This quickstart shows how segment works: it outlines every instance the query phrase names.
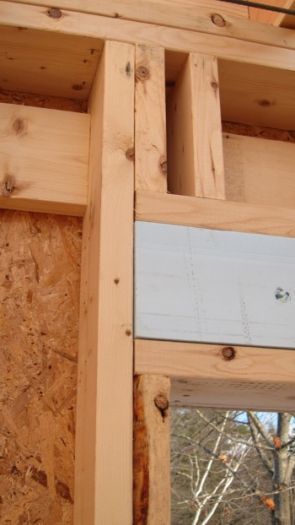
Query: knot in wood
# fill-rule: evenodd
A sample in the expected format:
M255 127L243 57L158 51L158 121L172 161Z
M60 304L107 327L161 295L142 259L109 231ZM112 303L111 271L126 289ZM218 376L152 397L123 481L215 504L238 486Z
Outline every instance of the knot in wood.
M233 347L227 346L229 347L224 347L222 350L222 356L224 360L229 361L234 359L236 355L236 351Z
M135 151L133 147L129 148L128 148L125 153L127 159L131 161L134 161L135 157Z
M160 169L162 173L162 174L166 175L167 173L167 162L166 158L161 158L160 161Z
M141 81L145 81L149 79L150 77L150 73L149 69L145 66L141 65L142 66L138 66L136 70L136 80Z
M13 122L12 127L16 135L24 135L26 130L26 128L25 121L21 118L16 118Z
M211 19L212 23L219 27L224 27L226 26L226 22L222 15L218 14L219 13L215 13L211 15Z
M169 407L169 402L166 395L164 394L158 394L154 399L154 401L155 405L160 412L162 417L165 418L167 415L167 411Z
M130 77L132 74L132 69L131 64L129 61L126 65L125 69L126 73L126 75Z
M47 11L47 15L52 18L55 19L60 19L62 16L62 11L58 8L49 8Z
M5 176L2 183L2 190L1 192L3 197L10 197L12 194L15 188L15 179L13 175L8 175L10 174L6 175Z

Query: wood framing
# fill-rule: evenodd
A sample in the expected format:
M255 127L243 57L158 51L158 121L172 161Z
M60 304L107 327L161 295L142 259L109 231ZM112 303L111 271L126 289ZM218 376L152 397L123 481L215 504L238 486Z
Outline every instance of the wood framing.
M133 521L134 525L168 525L170 521L170 406L170 379L165 376L148 374L135 377L134 384L134 514Z
M77 419L76 456L75 524L130 524L132 519L132 391L133 387L132 296L133 214L134 164L128 153L134 146L134 47L124 44L106 42L103 54L92 91L90 103L91 130L89 176L89 200L84 221L81 290L81 307ZM118 492L113 488L120 487ZM114 489L116 494L114 503Z
M205 199L194 197L155 194L151 192L137 192L136 199L136 219L143 221L185 225L190 226L221 230L236 231L252 233L258 233L291 237L295 237L295 210L282 207L266 206L230 201L223 201L215 199Z
M55 31L67 34L87 36L104 40L108 39L130 43L160 46L170 50L186 52L195 52L213 55L226 59L269 66L284 69L293 69L295 61L293 50L295 45L293 32L286 29L272 28L258 24L255 28L253 23L246 22L245 31L240 31L233 37L234 28L238 21L228 26L231 36L229 36L226 28L221 31L219 26L214 34L174 28L111 18L72 11L61 11L57 18L51 17L49 11L43 7L27 5L1 0L0 5L0 24L10 26L16 26L47 31ZM214 25L210 19L210 25Z
M198 54L190 54L176 84L169 98L167 111L168 117L168 148L169 188L172 193L180 195L194 195L202 197L225 199L223 154L218 73L216 57L205 56Z
M75 525L169 525L169 396L174 406L206 406L295 411L295 353L290 350L135 339L133 329L134 220L232 231L295 237L295 188L293 173L295 149L295 44L294 31L247 20L245 8L208 0L52 0L49 7L47 0L0 0L0 98L15 104L0 103L0 208L84 216L83 233L75 471L75 499L67 491L68 501L74 504ZM78 234L79 219L59 218L72 226L59 242L66 261L72 259L67 247ZM265 130L268 139L247 136L245 125ZM48 476L51 493L56 491L53 469ZM132 500L133 438L134 442L134 505ZM68 293L68 276L63 268L64 289ZM32 259L38 281L38 261L33 252ZM10 285L10 272L3 279L5 291ZM26 218L35 236L34 222ZM44 99L34 104L34 94ZM19 256L19 266L28 264ZM268 140L272 132L279 140ZM47 287L52 293L50 273ZM281 24L291 25L286 16ZM33 299L29 289L26 300Z
M135 92L135 188L162 192L167 192L167 166L166 143L166 117L165 94L165 52L163 48L143 46L139 45L136 48L136 68L135 77L136 81Z
M223 138L225 169L225 176L226 198L230 201L243 202L288 208L293 209L295 200L295 182L293 176L293 168L295 161L295 144L289 141L267 140L260 138L224 133Z
M252 40L258 42L264 41L270 45L274 40L281 41L282 46L286 45L287 41L291 41L291 33L284 44L283 38L289 33L278 32L271 26L253 22L249 23L245 8L238 6L217 3L213 0L185 0L180 3L174 0L161 0L156 2L152 0L130 0L126 3L119 0L99 0L91 0L86 2L82 0L52 0L51 5L58 8L92 14L102 15L106 17L125 19L129 21L147 22L152 24L191 30L204 33L221 34L247 40ZM35 4L35 0L15 0L19 3ZM46 0L39 0L38 5L47 7ZM212 16L217 13L217 22ZM242 19L240 15L244 15Z
M90 122L89 115L41 108L18 106L11 104L0 104L0 168L1 176L0 207L5 208L66 214L71 215L83 215L87 201L87 182Z
M295 354L293 350L271 349L263 348L214 345L138 339L135 343L135 374L166 374L172 379L172 402L177 406L202 406L262 410L292 411L294 406L295 392L294 378Z
M103 45L102 41L89 37L82 37L56 32L53 36L50 32L41 31L37 26L36 30L21 30L19 26L1 26L0 35L0 46L4 51L0 57L1 81L1 88L12 91L21 91L41 95L47 95L63 97L79 100L88 100L93 80ZM0 24L2 24L1 17L1 5L0 8Z

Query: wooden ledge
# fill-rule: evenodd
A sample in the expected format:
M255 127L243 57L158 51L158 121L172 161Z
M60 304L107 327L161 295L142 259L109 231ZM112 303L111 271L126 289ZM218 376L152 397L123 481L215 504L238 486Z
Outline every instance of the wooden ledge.
M289 237L295 237L295 210L291 209L250 204L245 203L174 195L139 190L136 194L136 211L135 216L136 220L151 222L199 227L211 229L264 234Z

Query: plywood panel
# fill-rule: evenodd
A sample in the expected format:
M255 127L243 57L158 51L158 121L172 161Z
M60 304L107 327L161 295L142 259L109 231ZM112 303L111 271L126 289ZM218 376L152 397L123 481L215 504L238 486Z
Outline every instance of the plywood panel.
M295 198L295 179L294 175L295 155L295 144L291 142L284 142L224 133L223 137L225 166L226 186L226 196L229 200L274 206L294 208Z
M0 103L0 202L0 207L33 211L39 211L82 215L86 207L87 197L88 160L90 121L89 115L71 112Z
M295 71L287 71L230 61L222 60L219 63L220 94L222 118L224 120L274 128L290 130L294 130L295 122Z
M74 491L74 449L75 403L78 331L81 240L81 219L32 214L0 210L0 441L1 474L0 479L1 506L0 523L23 524L39 523L50 525L59 523L72 524Z
M103 44L99 40L82 36L64 35L58 32L54 33L19 27L2 27L0 31L0 89L23 91L31 93L86 100L88 97Z
M136 223L135 276L136 284L135 327L136 337L143 338L261 346L294 347L295 285L294 278L295 240L268 236L212 231L203 229L146 223Z
M87 101L80 100L76 99L72 99L61 97L55 97L43 95L38 95L30 93L15 91L3 90L3 88L0 92L0 103L8 103L16 105L24 105L36 107L41 107L51 109L58 109L68 111L78 112L85 113L87 110Z

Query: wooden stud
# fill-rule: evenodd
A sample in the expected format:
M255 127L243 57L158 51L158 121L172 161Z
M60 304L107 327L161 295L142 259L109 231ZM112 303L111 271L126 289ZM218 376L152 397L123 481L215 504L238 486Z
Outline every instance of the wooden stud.
M216 57L194 54L190 54L183 70L169 100L167 116L168 122L168 146L169 188L172 193L183 195L193 195L210 198L225 199L223 156L221 118L217 61Z
M151 340L135 340L135 374L165 374L172 379L172 396L174 403L178 400L181 407L186 405L224 407L240 409L244 408L260 410L294 410L295 389L294 382L295 352L291 350L286 350L271 348L239 347L241 346L227 347L217 345Z
M204 29L204 18L200 18L200 32L114 18L72 11L62 11L62 17L58 19L50 18L45 8L39 6L26 5L0 0L0 25L24 27L90 37L165 47L165 49L186 52L194 52L212 55L231 60L293 70L295 66L294 51L294 32L284 29L274 28L240 19L246 25L242 30L237 19L223 28L218 27L213 24L209 15L207 21L214 29L214 34L205 34ZM166 17L170 9L165 9L164 16ZM191 8L188 15L192 18Z
M143 375L135 378L134 387L134 521L134 525L166 525L170 523L170 413L169 407L170 397L170 381L168 377L158 375Z
M102 58L93 88L90 104L91 126L90 153L90 180L89 203L84 221L82 267L80 339L77 415L75 523L89 525L111 524L116 525L130 525L132 521L132 388L133 362L132 322L133 284L133 215L134 163L126 154L134 145L134 47L124 44L106 42Z
M138 45L136 49L136 71L135 76L136 80L135 101L135 184L137 189L142 189L163 192L167 192L167 167L166 144L166 121L165 98L165 54L163 48L142 46Z
M229 201L172 195L155 194L154 192L137 192L136 199L136 219L142 221L175 224L221 230L235 231L253 233L258 233L290 237L295 237L295 211L289 208L260 205Z
M86 207L87 197L87 177L89 146L89 134L90 122L89 115L78 113L0 103L0 208L67 214L72 215L83 215Z

